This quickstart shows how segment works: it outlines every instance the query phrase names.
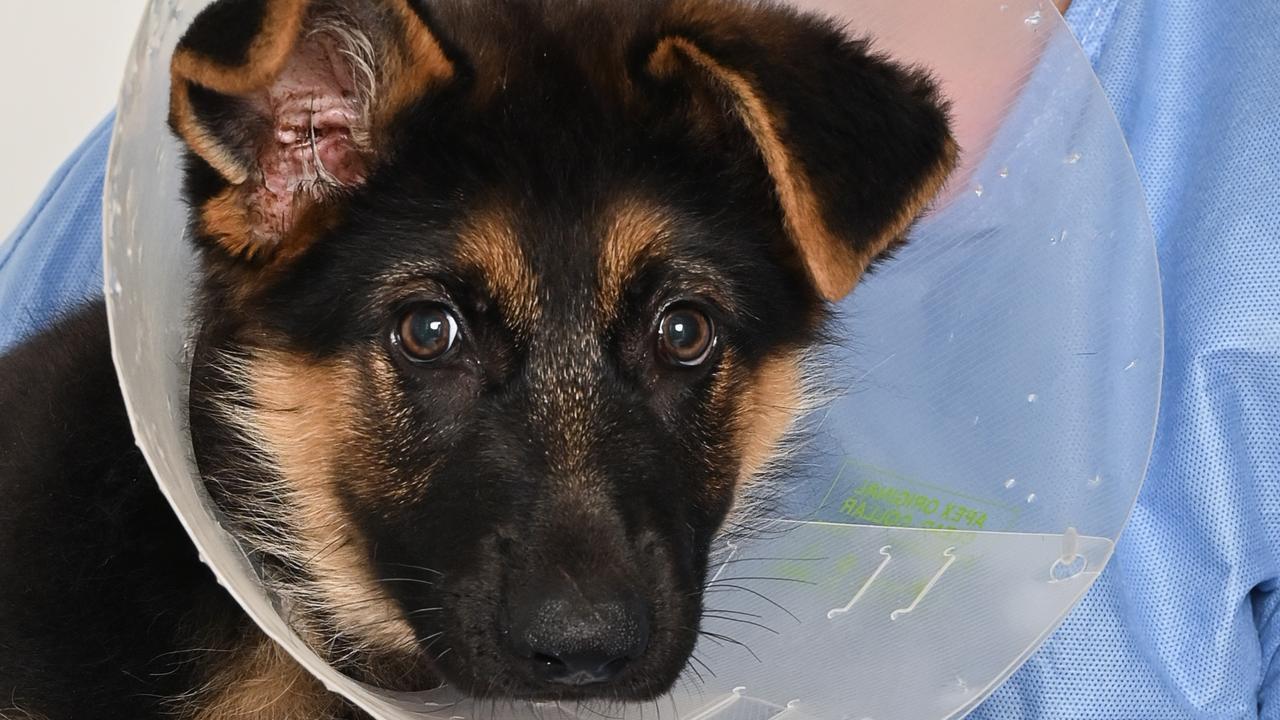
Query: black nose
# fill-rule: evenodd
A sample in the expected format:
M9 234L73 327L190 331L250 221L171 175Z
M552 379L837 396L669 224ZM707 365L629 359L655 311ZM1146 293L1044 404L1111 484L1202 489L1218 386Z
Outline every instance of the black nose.
M510 605L508 636L511 651L541 682L578 686L606 682L618 676L630 662L640 657L647 647L649 630L645 606L637 597L627 596L593 603L573 593L546 594L533 592L527 595L528 600Z

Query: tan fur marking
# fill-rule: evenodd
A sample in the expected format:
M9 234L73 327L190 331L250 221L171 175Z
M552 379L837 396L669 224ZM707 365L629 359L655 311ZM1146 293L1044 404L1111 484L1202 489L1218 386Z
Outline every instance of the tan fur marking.
M738 418L747 411L741 404L742 395L740 390L745 384L745 374L732 347L726 347L714 372L707 401L707 409L714 417L728 417L726 426L710 431L711 441L716 451L715 455L724 454L730 457L738 457L741 453L734 428L739 422ZM706 497L716 499L742 484L740 476L726 477L709 455L705 460L716 480L705 488Z
M396 114L429 90L451 80L456 72L453 64L448 58L442 46L405 0L393 0L392 5L404 31L402 52L386 58L385 75L392 80L390 90L382 100L381 111L378 123L385 124Z
M749 483L762 471L777 454L780 442L806 407L804 386L798 357L791 355L770 358L763 362L748 381L738 401L733 423L740 460L738 479L739 486Z
M289 215L280 219L279 227L265 226L254 218L255 208L253 196L255 189L247 185L229 186L207 201L200 209L203 230L218 241L230 255L250 261L267 258L269 268L282 268L304 253L311 243L335 221L339 210L333 206L324 204L303 196L295 196ZM272 277L269 273L261 273L256 280L264 283ZM252 290L254 286L246 286L244 290Z
M689 59L731 91L737 102L738 113L759 147L774 183L788 229L815 285L821 294L828 299L839 299L852 288L873 257L862 257L826 227L815 195L807 177L786 147L778 128L779 122L747 78L717 62L690 41L682 37L668 37L661 41L649 60L650 71L659 78L671 74L677 66L677 53Z
M224 668L215 675L206 687L192 697L181 717L191 720L326 720L337 717L342 708L342 703L273 641L264 636L260 636L236 652Z
M507 318L518 328L529 331L540 317L541 311L537 296L538 291L536 278L512 225L500 211L476 211L459 236L456 251L458 260L481 276L491 294L504 306Z
M612 316L623 291L641 263L654 257L662 251L668 239L670 221L657 206L635 199L629 199L620 203L613 212L604 233L599 271L598 303L608 318Z
M885 230L882 236L875 246L875 252L871 257L872 261L880 254L902 240L902 236L933 199L938 195L954 167L960 150L954 139L948 135L945 141L943 153L940 160L928 173L914 196L904 203L896 217Z
M933 197L949 170L954 154L949 152L929 176L921 190L902 210L895 221L880 236L871 240L865 251L859 252L831 231L824 220L817 197L805 172L789 151L782 137L781 122L748 78L718 62L685 37L671 36L660 41L648 60L648 71L657 77L666 77L678 71L680 55L688 59L728 89L735 98L738 115L757 143L775 187L787 228L817 290L827 300L838 300L850 292L872 261L895 242L924 204Z
M239 186L232 186L207 201L201 208L201 215L203 230L217 239L228 252L235 256L252 260L254 253L262 247L257 241L254 225L248 213L246 202L240 198L243 194Z
M261 352L252 365L258 424L291 493L296 516L291 518L303 536L317 584L343 631L388 649L411 649L416 641L412 628L403 618L393 600L381 589L371 572L367 549L352 529L337 492L335 473L340 458L348 463L360 456L361 443L355 429L359 422L351 394L360 382L354 365L346 362L316 363L284 351Z
M173 124L185 142L201 157L232 184L242 184L249 178L249 169L245 167L228 152L198 120L191 106L189 95L189 85L175 77L172 84L170 94L170 111Z

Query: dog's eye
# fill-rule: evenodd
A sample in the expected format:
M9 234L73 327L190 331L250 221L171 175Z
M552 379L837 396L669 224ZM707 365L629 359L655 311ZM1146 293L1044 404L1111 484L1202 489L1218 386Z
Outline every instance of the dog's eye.
M659 321L657 331L657 342L659 354L669 363L688 367L700 365L708 359L715 344L715 328L711 319L703 311L688 305L678 305L667 310Z
M455 345L459 334L459 326L455 317L447 308L434 304L418 304L406 310L401 317L393 337L394 342L409 359L415 362L431 362L445 357Z

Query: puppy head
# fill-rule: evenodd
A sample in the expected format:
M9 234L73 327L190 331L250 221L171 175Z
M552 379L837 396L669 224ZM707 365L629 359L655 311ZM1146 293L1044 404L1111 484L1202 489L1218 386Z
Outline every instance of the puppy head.
M821 336L826 304L847 294L870 264L894 245L949 172L955 155L944 108L928 80L871 53L827 22L767 4L706 1L540 4L390 0L220 0L196 20L174 57L171 124L190 149L187 182L192 234L203 257L202 341L192 379L192 430L205 481L317 647L361 678L406 688L442 678L474 694L534 698L646 699L665 691L685 667L697 638L710 541L770 467L805 401L804 358Z

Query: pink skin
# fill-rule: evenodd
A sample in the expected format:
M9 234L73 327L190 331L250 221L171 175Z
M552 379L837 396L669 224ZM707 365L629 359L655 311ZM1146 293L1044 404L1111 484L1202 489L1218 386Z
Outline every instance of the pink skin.
M317 34L301 43L276 81L253 101L257 109L272 119L275 131L260 148L258 164L262 182L251 195L250 209L256 235L277 242L288 231L294 209L302 199L322 197L326 191L357 186L365 180L367 169L364 154L353 137L353 131L363 120L350 66L327 36Z

